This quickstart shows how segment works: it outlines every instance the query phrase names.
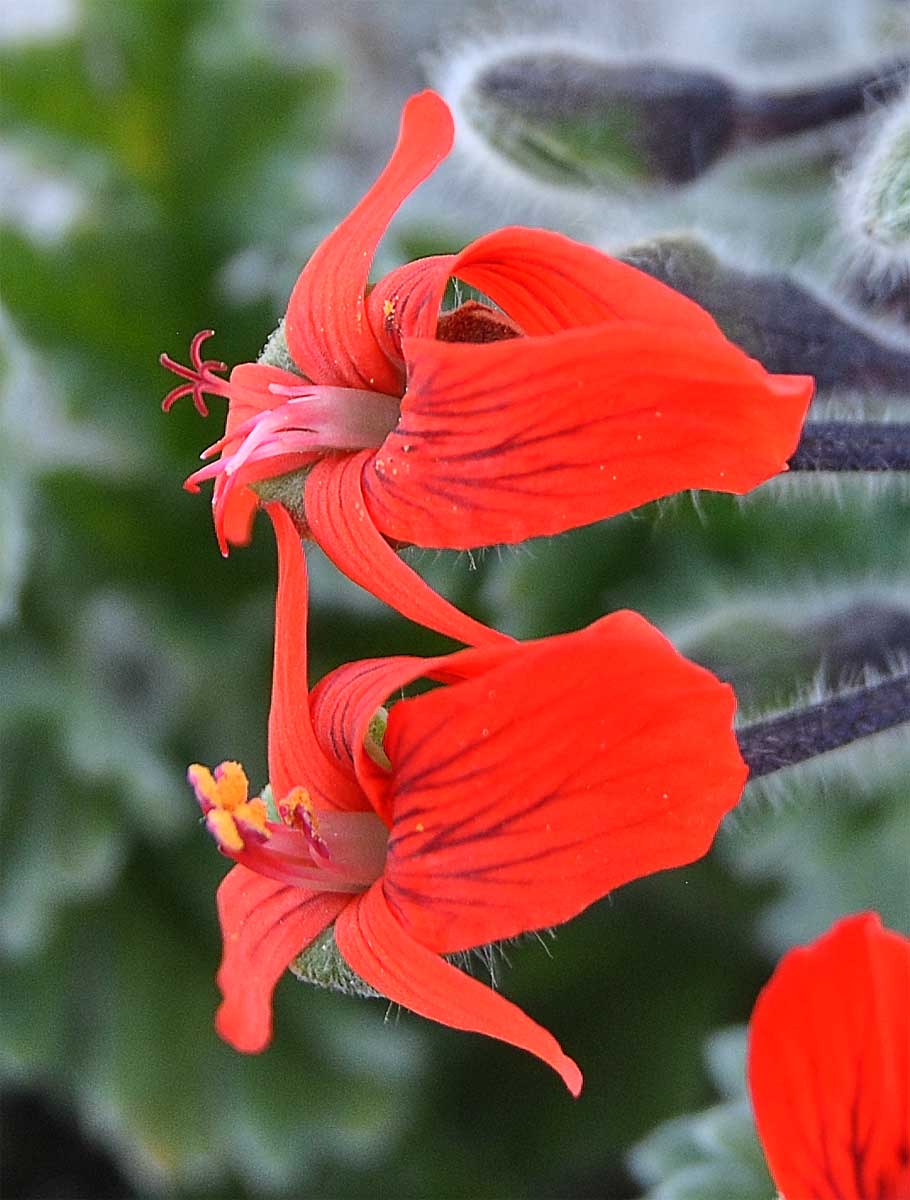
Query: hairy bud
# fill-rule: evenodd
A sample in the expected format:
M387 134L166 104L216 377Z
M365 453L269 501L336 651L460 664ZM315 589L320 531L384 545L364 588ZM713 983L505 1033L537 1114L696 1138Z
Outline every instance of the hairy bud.
M767 141L818 128L863 111L871 89L877 96L888 95L895 72L893 66L786 92L740 89L718 73L652 60L614 60L542 41L539 46L477 56L475 72L460 96L463 113L485 141L502 156L531 175L551 183L576 186L681 185L696 179L737 143Z
M851 241L851 285L857 297L871 306L893 310L895 315L910 323L910 94L909 90L904 98L883 114L876 128L841 181L841 222Z
M786 373L809 373L815 376L820 391L836 389L877 390L905 394L910 373L910 349L896 341L886 341L785 274L748 272L725 262L697 238L687 235L663 236L628 248L619 255L623 260L657 278L701 304L712 314L726 335L771 371Z

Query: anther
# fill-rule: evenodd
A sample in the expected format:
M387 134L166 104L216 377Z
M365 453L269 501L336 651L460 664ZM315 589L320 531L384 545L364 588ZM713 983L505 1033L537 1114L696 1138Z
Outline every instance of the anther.
M279 814L286 825L303 833L311 851L314 855L326 862L331 858L327 845L318 832L318 820L308 792L303 788L295 786L289 794L277 803Z

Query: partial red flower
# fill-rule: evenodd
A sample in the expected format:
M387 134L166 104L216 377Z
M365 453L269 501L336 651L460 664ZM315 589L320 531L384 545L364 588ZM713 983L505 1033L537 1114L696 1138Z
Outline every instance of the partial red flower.
M814 943L787 952L757 1001L750 1026L748 1072L756 1123L774 1181L785 1200L908 1200L910 1196L910 939L883 928L876 913L863 913L840 920Z
M269 505L280 551L269 753L270 780L281 822L270 820L263 800L248 796L246 778L236 763L190 768L189 776L220 849L237 862L219 888L218 907L225 947L218 979L224 999L216 1020L219 1033L240 1051L258 1052L270 1041L272 989L289 963L333 922L336 947L354 973L382 995L434 1021L501 1039L536 1055L558 1071L574 1095L581 1089L581 1072L550 1034L502 996L448 963L443 956L563 922L630 879L694 860L707 851L723 814L738 800L746 773L732 729L734 699L730 688L682 657L646 620L631 612L613 614L576 633L524 644L507 642L430 659L403 657L357 662L337 670L307 693L305 562L297 530L281 505ZM392 705L382 747L368 731L381 705L421 676L445 685Z
M407 615L467 642L478 636L396 556L386 540L428 547L463 549L556 533L616 514L688 487L743 493L784 469L797 441L814 385L807 376L771 375L727 340L707 312L633 267L556 233L514 226L486 235L456 254L415 261L366 286L376 246L399 205L445 158L454 139L451 114L441 97L428 90L408 100L391 160L366 196L315 252L293 289L283 329L297 373L246 363L221 380L218 363L203 363L195 340L192 369L161 359L186 380L164 403L190 392L202 412L205 391L229 398L226 436L206 453L222 456L191 476L188 487L215 477L215 522L221 547L248 540L255 500L248 483L308 468L299 522L347 575ZM441 315L442 299L451 276L480 291L500 308L472 300Z

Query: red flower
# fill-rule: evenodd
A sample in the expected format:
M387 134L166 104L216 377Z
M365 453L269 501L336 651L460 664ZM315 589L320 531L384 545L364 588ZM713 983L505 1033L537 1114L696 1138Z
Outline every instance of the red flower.
M404 657L357 662L332 672L308 697L306 679L306 574L300 541L291 519L280 505L269 505L280 549L274 675L269 730L269 777L282 822L269 821L262 799L248 799L245 775L235 762L189 772L210 829L225 854L237 861L217 893L225 951L218 978L224 999L216 1020L219 1033L237 1049L255 1053L270 1041L272 989L289 963L333 922L337 949L355 974L386 998L451 1027L484 1033L528 1050L558 1071L574 1095L581 1089L581 1074L552 1036L504 998L441 957L566 921L622 883L705 854L724 813L738 800L746 773L732 730L734 699L730 688L679 655L644 619L630 612L615 613L576 633L525 644L508 642L431 659ZM392 706L382 749L367 740L370 723L386 699L421 676L447 685Z
M190 478L189 488L215 476L215 516L220 546L247 540L256 498L244 484L307 467L302 524L344 573L409 616L469 643L492 636L445 604L393 553L386 540L438 548L469 548L565 531L690 487L743 493L784 469L795 447L813 387L807 376L771 375L727 340L705 310L645 274L556 233L513 226L484 236L458 254L418 260L390 273L368 291L368 275L376 246L399 205L444 159L454 138L451 114L441 98L428 90L407 101L398 143L380 178L353 211L315 252L293 289L284 326L289 352L301 375L254 363L236 367L227 383L214 373L222 364L201 362L195 340L192 369L161 359L186 380L164 403L191 392L201 412L206 391L229 397L226 436L206 453L223 455ZM452 276L487 295L509 315L473 300L440 317L443 294Z
M814 943L788 952L757 1000L750 1027L748 1073L757 1126L775 1184L787 1200L908 1200L910 1196L910 939L882 928L878 914L865 913L842 919Z

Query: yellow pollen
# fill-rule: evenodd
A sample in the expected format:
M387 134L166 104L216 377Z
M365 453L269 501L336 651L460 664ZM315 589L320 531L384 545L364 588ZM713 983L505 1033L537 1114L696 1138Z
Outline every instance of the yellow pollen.
M315 808L308 792L305 788L296 785L278 805L280 814L284 822L292 827L304 823L304 818L302 814L306 813L306 822L313 833L318 832L318 819Z
M244 846L243 839L237 827L234 817L223 809L213 809L207 814L206 825L220 847L226 850L240 852Z
M417 832L421 833L425 831L425 826L423 822L417 822L415 828Z
M383 304L383 314L387 319L393 317L395 310L395 302L391 299L386 299Z
M253 841L261 842L269 837L266 805L259 796L248 800L249 784L242 766L237 762L223 762L213 773L203 766L195 764L188 769L188 778L205 813L206 825L221 848L238 854L245 847L245 838L252 837Z
M201 801L205 801L211 806L231 812L247 801L249 789L248 780L240 763L229 761L220 764L215 770L214 775L206 767L196 764L189 768L188 777Z

